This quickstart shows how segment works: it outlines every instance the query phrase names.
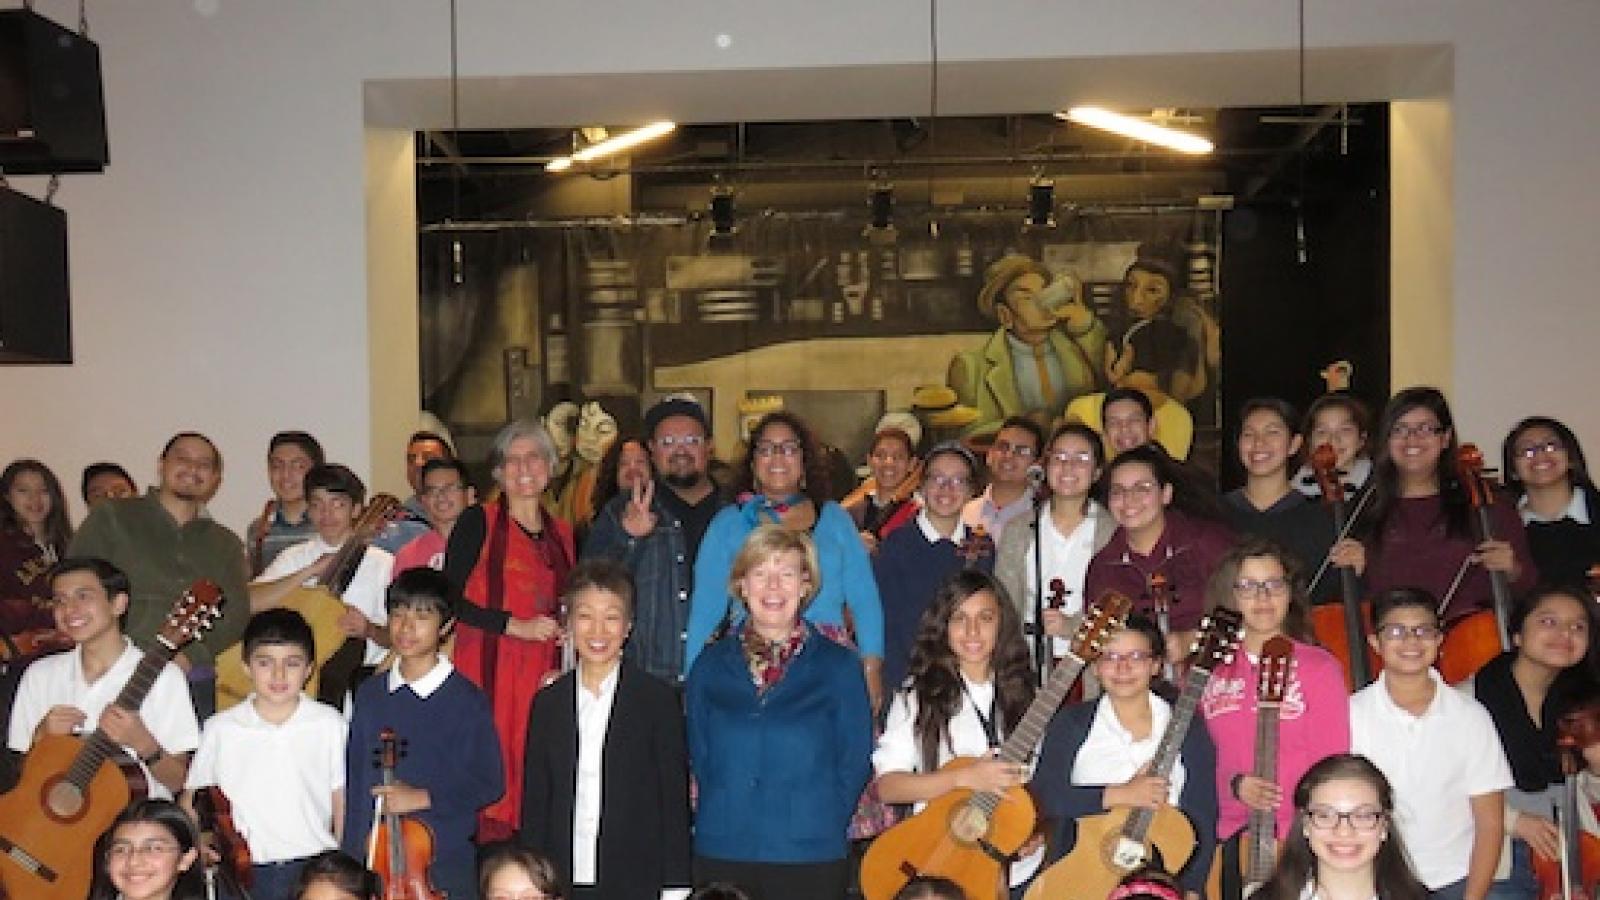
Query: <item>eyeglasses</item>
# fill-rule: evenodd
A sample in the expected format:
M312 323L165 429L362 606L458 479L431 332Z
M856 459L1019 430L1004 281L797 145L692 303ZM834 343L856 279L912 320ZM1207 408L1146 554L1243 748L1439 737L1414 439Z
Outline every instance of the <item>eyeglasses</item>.
M930 475L925 478L925 484L941 489L958 488L963 488L971 484L971 479L965 476L955 475Z
M180 852L180 845L174 841L152 840L136 844L125 841L114 841L107 849L106 854L109 859L123 860L135 857L153 858Z
M1564 619L1551 615L1542 615L1532 619L1532 623L1541 630L1550 631L1564 630L1574 635L1582 635L1588 632L1588 621L1582 618L1570 619Z
M1531 459L1540 454L1554 454L1565 450L1564 445L1557 440L1549 440L1544 442L1521 446L1514 449L1515 454L1525 459Z
M1389 429L1389 438L1408 439L1431 437L1442 435L1447 430L1440 424L1421 424L1396 423Z
M690 450L697 448L706 442L706 437L699 435L684 435L680 436L666 435L655 438L653 443L658 446L670 450L676 447L682 447Z
M1033 458L1038 452L1035 447L1024 444L1015 444L1005 440L996 440L992 446L993 450L1003 455L1012 455L1026 459Z
M799 455L802 449L800 442L796 440L776 441L760 441L754 445L754 452L758 458L768 458L777 455L787 458Z
M1289 584L1288 580L1283 577L1275 576L1260 580L1243 578L1237 580L1232 584L1235 595L1239 597L1282 596L1288 592Z
M1400 642L1409 637L1426 642L1438 639L1442 634L1442 629L1433 624L1422 624L1410 626L1399 624L1389 624L1376 629L1378 636L1385 641Z
M1152 480L1143 480L1130 485L1112 485L1107 490L1107 497L1109 501L1115 501L1127 498L1147 499L1155 494L1159 487L1158 483Z
M427 498L440 498L464 491L464 486L458 482L453 484L433 486L425 488L419 492L422 497Z
M1386 820L1386 815L1382 810L1366 807L1345 811L1340 811L1328 806L1319 805L1307 807L1305 816L1310 825L1318 830L1331 831L1338 827L1341 822L1358 832L1373 832Z
M1124 652L1108 651L1102 652L1098 659L1098 663L1103 666L1112 667L1125 663L1133 665L1154 659L1155 655L1152 651L1142 650Z
M1093 465L1095 455L1086 451L1055 451L1048 454L1046 458L1049 464L1056 465L1081 467Z

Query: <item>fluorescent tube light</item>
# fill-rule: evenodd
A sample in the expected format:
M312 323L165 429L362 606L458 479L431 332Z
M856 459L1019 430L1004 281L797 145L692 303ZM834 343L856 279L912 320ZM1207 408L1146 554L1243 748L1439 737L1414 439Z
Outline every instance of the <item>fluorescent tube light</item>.
M1206 154L1213 152L1214 146L1212 142L1197 135L1161 126L1145 120L1116 113L1097 107L1074 107L1063 113L1057 113L1058 117L1077 123L1122 135L1138 140L1187 154Z
M546 172L559 172L569 169L574 163L587 162L616 154L667 134L675 130L676 124L670 121L659 121L591 145L567 157L558 158L546 164Z

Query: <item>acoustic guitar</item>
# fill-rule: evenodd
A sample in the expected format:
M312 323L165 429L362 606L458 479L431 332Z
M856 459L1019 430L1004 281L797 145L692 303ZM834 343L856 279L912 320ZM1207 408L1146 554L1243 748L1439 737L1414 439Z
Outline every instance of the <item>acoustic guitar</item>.
M355 523L352 534L339 548L325 578L316 586L302 586L289 593L279 605L300 612L311 626L315 645L315 666L305 688L306 694L325 698L328 692L322 690L323 678L348 680L365 657L365 641L346 637L338 624L347 607L340 597L354 578L372 541L399 513L402 504L391 494L375 495ZM219 712L235 705L250 695L253 686L242 656L242 644L235 644L216 656L216 704ZM337 653L346 664L329 664Z
M99 836L131 801L145 796L147 785L136 760L98 728L87 739L55 734L40 738L24 758L20 782L0 800L0 885L8 896L30 900L84 900L94 871L93 849ZM223 592L215 583L204 580L194 582L170 612L151 649L145 654L112 705L137 713L159 674L176 653L219 619Z
M1213 866L1211 896L1225 900L1239 900L1250 895L1269 878L1277 861L1276 816L1273 811L1251 809L1245 828L1231 837L1218 848L1217 864ZM1294 644L1289 638L1279 635L1265 642L1260 655L1257 685L1257 713L1252 776L1269 782L1276 783L1281 710L1294 660Z
M1032 881L1024 900L1104 900L1127 874L1153 863L1170 872L1179 872L1193 855L1196 844L1195 827L1181 810L1166 804L1156 810L1145 807L1124 808L1077 819L1077 840L1071 851ZM1166 778L1179 758L1184 740L1213 669L1231 659L1242 636L1240 614L1227 608L1217 608L1203 619L1190 654L1182 690L1150 764L1151 774ZM1211 777L1211 772L1188 772L1188 777ZM1067 777L1068 773L1045 773L1044 777Z
M991 900L1005 896L1007 864L1035 829L1038 815L1024 786L1016 786L1002 793L954 790L929 802L921 812L883 833L869 846L860 870L861 891L867 900L890 900L911 878L923 875L941 876L956 881L973 900ZM999 759L1018 764L1031 758L1052 716L1089 661L1098 658L1105 639L1121 626L1132 602L1125 596L1112 591L1087 610L1062 664L1057 666L999 752ZM946 764L941 770L970 766L975 760L961 757Z

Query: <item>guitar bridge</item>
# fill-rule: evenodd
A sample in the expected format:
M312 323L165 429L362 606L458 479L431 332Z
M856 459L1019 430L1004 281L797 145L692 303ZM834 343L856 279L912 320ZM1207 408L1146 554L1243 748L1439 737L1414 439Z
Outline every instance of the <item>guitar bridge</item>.
M1111 853L1111 860L1114 866L1125 872L1133 871L1143 866L1147 861L1147 853L1142 843L1123 837L1118 839Z
M11 859L29 873L52 883L59 879L59 873L44 864L24 849L0 835L0 852Z

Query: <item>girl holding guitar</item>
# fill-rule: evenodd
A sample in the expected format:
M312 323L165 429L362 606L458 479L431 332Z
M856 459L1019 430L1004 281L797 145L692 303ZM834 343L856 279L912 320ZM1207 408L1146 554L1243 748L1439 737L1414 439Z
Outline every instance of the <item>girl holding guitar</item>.
M1024 715L1034 697L1036 684L1018 614L991 576L967 569L946 580L922 618L911 658L908 687L896 693L872 759L881 798L888 803L915 803L919 810L926 802L956 789L1003 791L1028 781L1027 766L989 758ZM1011 884L1023 884L1037 869L1044 851L1038 846L1011 866ZM940 768L957 757L980 758L970 766L946 769Z
M1539 416L1524 419L1513 428L1504 441L1502 451L1504 477L1524 524L1531 553L1541 575L1546 582L1574 585L1583 584L1591 567L1600 562L1600 497L1588 473L1583 451L1571 429L1555 419Z
M1255 896L1255 900L1427 900L1428 889L1412 874L1403 840L1392 824L1394 807L1392 791L1385 776L1366 758L1343 753L1326 757L1307 771L1294 790L1295 827L1289 829L1276 869Z
M1371 486L1373 495L1355 530L1363 539L1366 553L1365 586L1373 596L1394 587L1420 587L1441 600L1440 618L1447 628L1472 611L1493 608L1493 573L1502 573L1513 594L1531 588L1537 576L1522 527L1512 502L1489 503L1492 538L1483 541L1474 535L1468 492L1457 472L1459 447L1448 402L1436 388L1412 387L1396 393L1383 412L1378 432L1380 439Z
M1212 862L1217 802L1214 779L1215 749L1205 728L1191 726L1183 737L1179 758L1166 778L1150 774L1149 767L1173 713L1172 703L1154 685L1162 668L1165 641L1157 625L1147 616L1130 615L1123 629L1112 635L1093 667L1104 692L1099 699L1064 707L1054 718L1044 740L1032 788L1042 816L1060 821L1055 846L1065 849L1077 844L1076 819L1119 808L1176 806L1195 826L1198 848L1178 874L1185 896L1192 900L1201 894Z
M1529 851L1551 858L1558 858L1557 829L1549 814L1563 780L1557 749L1557 724L1563 713L1600 691L1600 675L1594 638L1599 623L1593 600L1568 588L1541 588L1521 597L1511 610L1510 626L1515 649L1488 662L1464 686L1489 712L1509 761L1515 786L1506 794L1505 830L1512 839L1509 853L1503 853L1495 895L1531 898L1537 894Z
M1293 809L1282 802L1313 762L1329 754L1346 752L1350 744L1348 701L1343 668L1330 653L1306 641L1306 605L1299 568L1285 550L1264 538L1247 537L1224 558L1211 579L1208 592L1214 605L1238 610L1244 621L1243 651L1217 668L1201 700L1201 710L1217 750L1216 785L1219 799L1218 836L1228 837L1242 832L1255 811L1274 813L1276 838L1282 839L1294 817ZM1263 647L1281 635L1292 640L1292 662L1279 706L1274 759L1258 760L1257 693ZM1266 780L1255 773L1275 769L1275 779Z

